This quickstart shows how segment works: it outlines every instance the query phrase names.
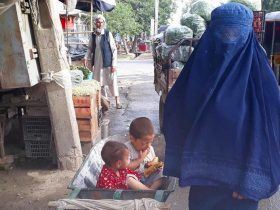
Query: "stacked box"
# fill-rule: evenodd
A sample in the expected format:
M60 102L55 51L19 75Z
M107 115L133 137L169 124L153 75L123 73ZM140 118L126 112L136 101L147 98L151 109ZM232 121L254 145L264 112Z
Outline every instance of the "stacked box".
M90 142L94 141L97 136L98 131L99 127L98 119L100 107L101 107L100 102L100 91L98 91L94 94L89 96L73 96L74 110L75 108L76 117L79 131L80 141L83 142Z
M21 119L22 123L23 137L25 145L25 149L26 157L33 158L51 158L52 156L52 139L51 124L50 119L49 117L35 116L26 116Z

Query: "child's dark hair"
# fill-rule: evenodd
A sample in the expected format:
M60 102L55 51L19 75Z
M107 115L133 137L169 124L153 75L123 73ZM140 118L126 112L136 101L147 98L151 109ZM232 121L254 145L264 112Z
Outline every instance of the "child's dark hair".
M131 123L129 128L129 132L134 138L139 139L148 135L153 135L154 133L154 129L152 123L150 119L145 117L141 117L134 119Z
M101 156L106 165L110 166L117 161L123 159L123 155L125 150L128 150L127 146L124 144L120 142L114 141L110 141L106 142L102 149L101 154Z

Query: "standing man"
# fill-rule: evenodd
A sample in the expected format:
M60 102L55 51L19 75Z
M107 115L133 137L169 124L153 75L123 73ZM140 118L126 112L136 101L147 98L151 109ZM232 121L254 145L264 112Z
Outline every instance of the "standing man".
M89 43L87 53L86 52L84 63L86 67L89 66L89 61L91 61L91 65L94 77L95 80L99 81L102 88L102 96L108 97L107 89L107 85L113 97L114 95L116 102L116 108L121 109L122 107L120 102L117 81L116 67L117 61L117 50L112 33L105 29L106 25L105 18L101 15L97 15L95 18L95 32L92 33Z

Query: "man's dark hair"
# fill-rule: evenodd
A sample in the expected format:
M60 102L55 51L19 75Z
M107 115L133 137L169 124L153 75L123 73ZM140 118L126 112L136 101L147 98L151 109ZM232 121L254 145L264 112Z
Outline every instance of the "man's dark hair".
M125 144L115 141L109 141L107 142L106 142L102 149L101 154L101 156L106 165L110 166L117 161L123 159L123 155L125 150L128 150L127 146Z
M154 133L154 129L152 123L150 119L145 117L141 117L134 119L131 123L129 128L129 132L134 138L139 139L148 135L153 135Z

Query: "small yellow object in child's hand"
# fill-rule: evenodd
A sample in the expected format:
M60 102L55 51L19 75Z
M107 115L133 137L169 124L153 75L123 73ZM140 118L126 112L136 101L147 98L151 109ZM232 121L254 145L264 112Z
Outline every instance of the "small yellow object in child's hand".
M152 161L148 162L145 164L145 168L149 168L149 167L154 165L158 163L159 162L159 158L157 157L155 157Z
M157 156L155 159L154 157L154 160L148 163L148 167L144 169L144 177L148 177L152 174L156 172L158 169L162 169L164 164L161 160L160 162Z

